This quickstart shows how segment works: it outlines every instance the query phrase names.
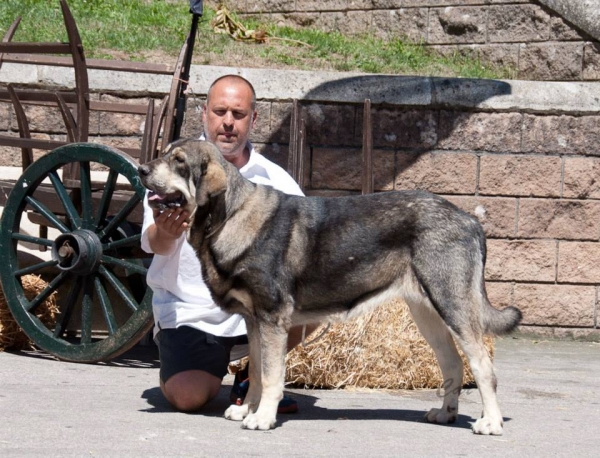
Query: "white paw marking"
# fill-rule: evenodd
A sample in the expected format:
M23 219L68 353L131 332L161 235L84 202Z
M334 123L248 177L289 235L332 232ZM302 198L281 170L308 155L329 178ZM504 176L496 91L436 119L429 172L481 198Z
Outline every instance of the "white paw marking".
M488 435L503 435L503 428L502 421L493 421L486 417L482 417L475 422L472 426L472 429L475 434Z
M237 421L241 421L248 415L249 411L249 404L245 404L241 406L236 405L232 405L226 410L224 414L225 418L230 420Z
M268 430L274 428L276 421L276 417L269 415L261 415L257 413L254 413L249 415L243 420L242 424L242 428L253 430Z

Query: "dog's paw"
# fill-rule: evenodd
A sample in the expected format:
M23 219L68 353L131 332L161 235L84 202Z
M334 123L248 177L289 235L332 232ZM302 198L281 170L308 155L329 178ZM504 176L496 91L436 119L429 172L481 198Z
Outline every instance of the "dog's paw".
M433 408L425 415L425 420L430 423L441 424L445 424L454 423L457 418L457 409L453 409L453 410L449 412L448 409L441 409Z
M242 428L246 429L257 430L268 430L274 428L276 421L276 417L268 415L259 415L258 413L254 413L247 416L244 419L242 423Z
M232 405L226 410L224 415L226 419L237 421L241 421L248 416L249 412L249 404L245 404L240 406L238 405Z
M493 421L486 417L482 417L475 422L472 426L473 433L477 434L486 435L503 435L503 421Z

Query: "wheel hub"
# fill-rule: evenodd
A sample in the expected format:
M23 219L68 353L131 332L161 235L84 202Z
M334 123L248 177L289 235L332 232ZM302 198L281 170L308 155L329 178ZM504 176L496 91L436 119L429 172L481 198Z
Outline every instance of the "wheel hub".
M52 259L58 262L58 268L64 271L68 271L78 275L88 275L97 271L100 264L102 253L102 244L98 236L93 232L89 230L77 230L71 233L62 234L55 239L52 248Z

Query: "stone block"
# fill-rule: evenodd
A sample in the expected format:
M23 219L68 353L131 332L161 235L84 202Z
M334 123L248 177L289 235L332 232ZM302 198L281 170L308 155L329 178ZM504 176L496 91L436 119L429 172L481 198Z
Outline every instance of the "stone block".
M140 114L103 112L99 112L99 135L121 136L130 136L143 135L146 115ZM101 95L101 102L143 105L147 106L150 102L150 98L142 98L130 99L121 98L109 95ZM155 110L159 105L155 103Z
M521 44L520 48L519 75L519 79L569 81L582 79L583 43L577 42L565 42L561 43L543 43Z
M584 44L583 59L583 80L600 80L600 43L596 42L589 42Z
M311 187L317 189L328 189L358 191L362 190L362 151L358 149L343 148L339 149L313 148L311 173L312 171ZM375 191L392 190L394 181L394 153L387 151L376 150L373 153L374 185Z
M423 149L432 149L436 145L438 137L437 131L438 127L437 112L426 110L412 110L380 108L373 111L371 116L372 122L373 142L375 146L380 147ZM362 144L362 109L358 114L358 120L356 133Z
M26 105L24 107L25 114L28 121L30 131L33 132L56 133L66 133L66 130L63 118L58 108L42 106ZM11 116L10 127L13 130L18 131L18 125L16 116Z
M558 253L558 281L566 283L584 283L597 284L600 277L600 264L598 261L600 258L600 243L596 242L574 242L560 241Z
M600 202L596 201L563 200L547 199L530 199L526 198L520 200L518 216L518 222L517 237L528 238L547 238L569 240L597 240L600 233Z
M319 13L310 13L293 12L289 13L275 13L271 15L270 20L280 27L284 26L288 26L296 28L301 27L316 27L317 22L319 18Z
M6 103L0 103L0 132L8 130L10 125L10 113L12 113L12 108L9 109L10 105Z
M502 309L512 305L513 303L513 284L504 282L492 282L488 281L485 285L489 301L494 307L498 309Z
M389 39L394 38L405 38L414 42L426 41L427 35L428 10L425 8L412 8L408 9L404 8L402 9L386 9L373 11L372 16L372 29L376 36Z
M290 137L291 137L290 128L291 117L293 105L291 103L277 102L273 102L271 108L270 131L270 141L281 143L289 143Z
M203 102L194 100L188 98L186 110L181 132L182 137L196 137L203 133L202 110Z
M463 150L473 150L497 152L520 152L522 115L518 113L475 113L448 111L442 111L440 117L439 142L437 146L444 149Z
M317 144L327 146L353 146L363 143L355 138L356 112L355 106L338 106L314 103L302 106L302 114L306 122L307 141L311 144Z
M531 4L523 4L521 5L503 5L493 6L489 8L488 24L488 37L490 42L521 42L544 41L548 39L549 35L549 30L550 16L540 6Z
M294 9L300 11L338 11L361 10L370 10L373 6L373 0L296 0L296 2L292 1L289 3L295 3L295 9L292 4L292 10Z
M276 143L270 144L258 143L254 143L255 150L259 153L263 155L267 158L281 167L287 171L288 167L289 145L285 144L280 144Z
M257 113L257 117L255 125L250 134L250 141L255 142L260 142L265 143L270 141L271 133L271 102L257 102L256 107Z
M0 145L0 167L22 167L22 162L21 149L2 145ZM2 135L8 135L18 137L18 134L14 133L1 132ZM4 177L0 177L0 181Z
M483 155L480 160L479 185L480 194L487 195L556 197L560 197L561 179L561 170L562 166L560 157L545 156Z
M478 218L483 227L487 237L500 238L507 238L514 237L516 230L517 199L513 198L468 196L446 196L447 199L460 208Z
M315 24L316 27L322 30L331 31L337 31L345 35L350 35L363 34L369 32L372 20L371 17L371 11L348 11L344 12L322 12Z
M537 339L541 338L546 339L575 340L589 342L600 342L600 330L591 328L552 327L542 326L532 326L520 325L516 334L521 337Z
M491 1L489 0L402 0L402 7L437 7L468 6L473 5L483 7ZM378 4L397 3L401 0L372 0ZM515 3L523 0L518 0L511 3Z
M594 312L596 292L593 286L527 284L515 284L514 289L514 305L523 312L523 325L579 326L594 327Z
M137 149L141 148L141 137L128 137L106 136L95 136L90 138L89 142L95 143L99 143L105 145L110 146L117 149L126 148L130 148Z
M486 40L486 13L485 9L477 7L448 7L444 8L434 8L430 9L429 20L428 43L433 44L462 43L484 43Z
M556 275L556 242L547 240L511 240L489 239L487 243L488 252L486 268L486 281L554 282Z
M466 153L427 152L422 154L408 153L397 153L397 169L395 183L395 189L422 189L441 194L471 194L475 192L477 167L477 158L474 154Z
M549 41L586 41L587 39L583 33L581 33L575 28L567 22L560 16L554 16L550 18L550 30Z
M525 115L523 126L523 143L522 152L528 152L546 154L567 154L590 155L600 155L600 116L570 116L566 115L556 116L543 116Z
M579 199L600 199L600 180L597 179L600 175L600 159L592 157L566 157L564 160L563 197Z
M380 9L395 9L407 6L428 6L428 0L372 0L371 1L373 8Z
M253 13L264 12L266 13L271 12L294 11L295 7L296 0L257 0L259 1L246 2L244 12Z

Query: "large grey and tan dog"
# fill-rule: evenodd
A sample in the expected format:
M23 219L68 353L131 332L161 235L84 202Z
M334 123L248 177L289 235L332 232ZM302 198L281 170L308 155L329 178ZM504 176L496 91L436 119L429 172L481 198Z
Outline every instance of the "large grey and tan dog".
M397 297L405 300L418 327L435 352L443 374L445 392L442 409L432 409L425 418L430 422L449 423L456 420L464 367L453 340L458 342L468 359L483 401L483 416L472 425L477 434L502 434L503 420L496 398L496 378L482 338L484 334L502 334L514 330L521 318L520 310L510 307L500 311L490 306L484 285L485 237L477 220L440 197L421 191L391 192L360 196L329 198L289 196L266 186L252 184L209 143L196 140L180 140L167 147L165 156L139 167L141 181L152 193L151 205L161 208L182 205L192 212L188 238L200 259L205 280L217 304L227 312L243 314L247 324L250 347L250 389L243 406L230 406L225 413L226 418L242 421L243 428L264 430L274 428L278 403L283 394L287 335L290 326L351 318Z

